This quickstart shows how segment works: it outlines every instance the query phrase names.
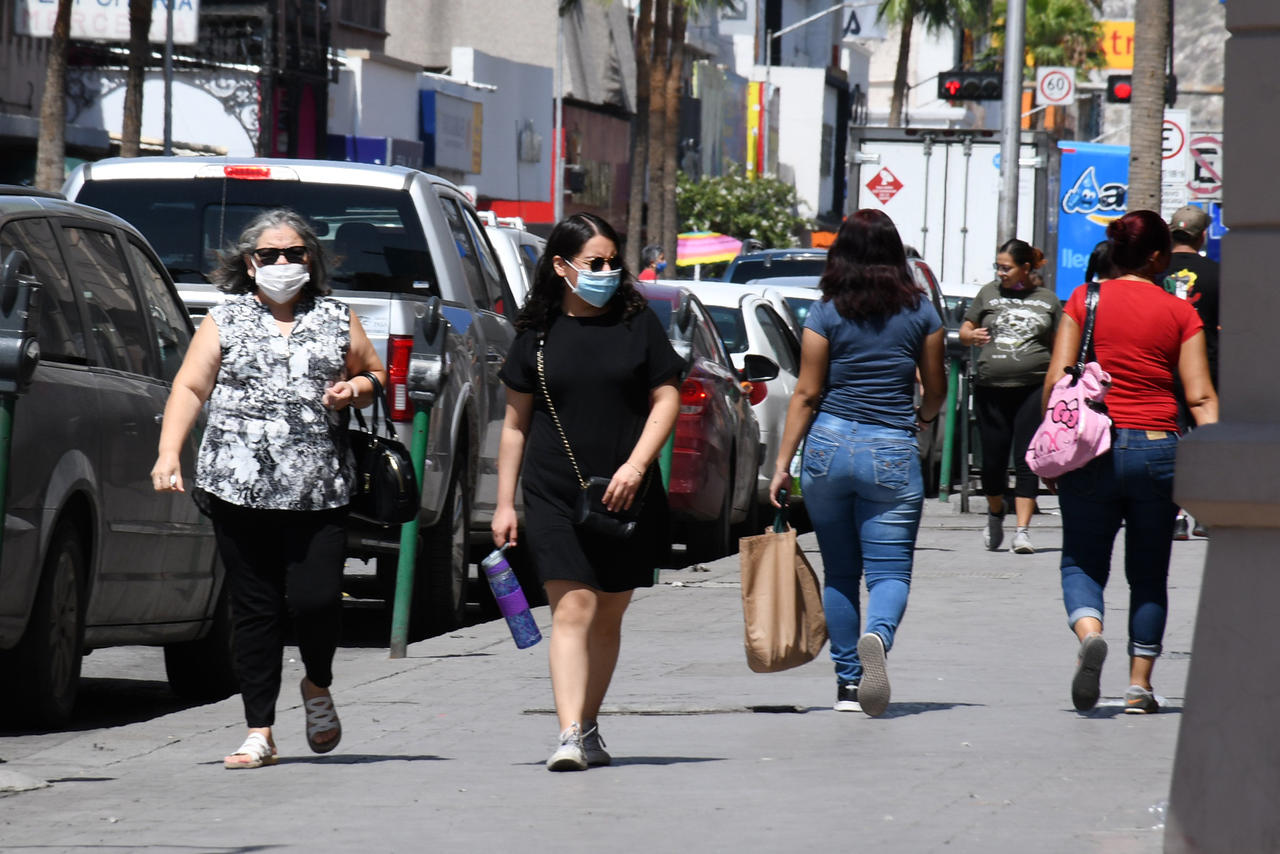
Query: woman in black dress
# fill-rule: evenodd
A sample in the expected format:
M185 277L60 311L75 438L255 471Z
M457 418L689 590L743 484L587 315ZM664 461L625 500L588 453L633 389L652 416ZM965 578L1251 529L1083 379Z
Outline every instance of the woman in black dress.
M551 605L550 671L560 730L559 745L546 764L550 771L580 770L611 762L595 723L619 654L621 622L634 588L653 585L654 570L668 546L667 503L655 459L674 426L679 406L677 378L684 364L671 347L660 322L634 287L618 256L619 238L607 221L582 212L555 225L537 268L530 296L517 321L518 334L500 375L509 389L500 449L498 503L491 529L496 545L517 542L515 491L523 464L526 544ZM593 476L611 478L603 500L613 512L641 502L639 521L631 537L620 539L579 529L570 520L581 489L574 459L584 480Z

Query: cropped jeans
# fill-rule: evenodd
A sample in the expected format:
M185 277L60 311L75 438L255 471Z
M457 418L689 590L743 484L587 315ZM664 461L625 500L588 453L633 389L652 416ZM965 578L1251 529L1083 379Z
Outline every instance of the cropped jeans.
M1064 603L1070 627L1085 616L1103 621L1104 605L1103 592L1108 579L1114 541L1122 522L1125 527L1125 573L1129 588L1129 656L1157 657L1161 652L1167 613L1167 581L1176 508L1172 497L1178 437L1174 432L1114 428L1112 450L1075 471L1064 474L1057 482L1063 523L1061 574Z
M815 419L806 438L801 477L805 506L816 532L824 567L824 608L837 680L841 683L859 683L863 670L856 649L860 633L860 581L865 575L868 597L865 631L879 634L887 651L892 648L896 631L906 609L913 564L913 553L923 505L923 487L917 440L914 431L846 420L821 412Z

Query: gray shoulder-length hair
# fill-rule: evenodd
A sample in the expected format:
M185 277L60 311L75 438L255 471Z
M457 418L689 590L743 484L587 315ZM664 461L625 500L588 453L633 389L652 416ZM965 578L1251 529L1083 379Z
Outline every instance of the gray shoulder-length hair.
M328 257L321 245L315 231L307 220L295 211L285 208L278 208L262 212L248 224L234 245L224 252L219 252L219 266L209 275L212 282L221 290L232 294L252 293L257 289L254 279L248 275L245 259L254 251L262 234L270 228L288 227L298 233L307 250L311 277L303 288L303 293L317 296L329 294L331 290L328 284Z

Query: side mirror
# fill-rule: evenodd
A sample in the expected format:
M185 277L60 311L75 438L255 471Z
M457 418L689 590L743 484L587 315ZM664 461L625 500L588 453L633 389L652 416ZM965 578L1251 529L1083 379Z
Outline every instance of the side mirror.
M773 359L757 354L747 354L744 358L744 367L739 373L744 380L753 383L758 383L776 379L779 375L779 366Z

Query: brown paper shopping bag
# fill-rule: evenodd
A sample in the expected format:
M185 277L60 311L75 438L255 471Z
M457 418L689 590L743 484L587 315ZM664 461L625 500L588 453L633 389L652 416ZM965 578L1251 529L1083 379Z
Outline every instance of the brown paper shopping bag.
M827 634L820 587L815 573L799 547L795 530L786 525L784 514L780 513L772 531L740 540L741 585L745 624L744 644L749 667L756 672L775 672L799 666L815 658L827 640Z

